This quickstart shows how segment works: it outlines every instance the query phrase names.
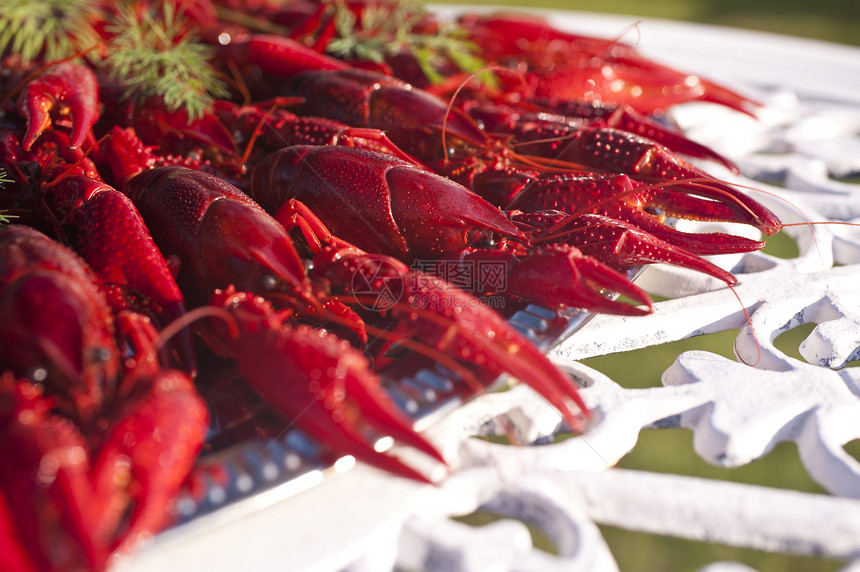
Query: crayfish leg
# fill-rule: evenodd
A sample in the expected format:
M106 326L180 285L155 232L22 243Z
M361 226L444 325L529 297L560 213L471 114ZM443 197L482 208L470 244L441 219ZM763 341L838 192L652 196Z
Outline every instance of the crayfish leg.
M112 523L115 530L123 530L111 547L111 551L131 549L138 542L161 529L170 518L167 508L187 477L202 446L209 423L208 409L187 374L176 370L161 372L136 385L137 394L128 399L115 416L116 420L93 466L94 481L107 491L113 488L112 494L119 498L127 499L128 507L106 517L102 525ZM129 514L125 523L127 509Z

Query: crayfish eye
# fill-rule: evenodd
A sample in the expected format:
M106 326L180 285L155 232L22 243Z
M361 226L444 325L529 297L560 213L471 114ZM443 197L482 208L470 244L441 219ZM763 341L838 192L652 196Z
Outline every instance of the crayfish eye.
M465 240L465 244L476 248L485 249L494 249L497 245L497 239L494 233L490 233L481 229L471 228L466 231Z
M274 290L278 287L279 281L274 275L270 274L265 274L260 277L260 284L263 290Z
M110 349L103 347L99 347L93 349L91 353L91 361L98 363L102 363L106 362L110 360L112 355Z

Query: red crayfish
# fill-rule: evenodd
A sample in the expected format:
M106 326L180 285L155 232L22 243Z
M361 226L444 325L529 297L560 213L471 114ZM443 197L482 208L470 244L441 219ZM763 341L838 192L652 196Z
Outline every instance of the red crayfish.
M159 368L151 349L157 334L145 317L127 311L114 316L85 263L67 248L31 228L10 225L0 229L0 268L2 291L0 333L4 373L0 379L0 422L5 462L0 469L0 500L5 510L0 558L4 570L84 570L104 568L111 554L126 550L161 528L167 521L166 504L176 495L203 444L209 412L187 373Z
M532 129L542 135L557 134L559 138L526 135L514 151L508 138L519 134L508 130L502 140L483 130L472 118L435 97L400 80L369 71L354 69L330 69L326 66L297 75L290 92L305 99L297 111L385 132L391 141L443 175L459 182L499 207L538 215L547 210L559 210L571 216L566 220L550 217L565 233L547 230L538 241L563 242L620 269L641 263L668 262L704 271L731 284L733 279L696 255L752 251L762 247L762 242L722 234L700 235L678 232L664 223L666 217L746 223L770 235L781 228L779 220L767 209L735 189L700 170L658 142L618 128L595 125L569 125L564 118L551 120L539 115ZM346 199L353 211L362 213L358 220L379 221L383 215L367 197L377 192L327 179L327 167L313 160L317 167L307 170L321 186L313 193L317 201L329 189L339 188L338 197L357 192L356 199ZM363 225L338 226L339 214L329 201L320 216L339 234L365 248L380 248L392 253L391 239L382 246ZM273 174L259 179L254 195L273 213L278 207L267 195L285 193L270 186L277 178L277 167L265 167ZM282 49L257 60L269 70L279 70L283 61L306 63L304 59ZM708 156L695 145L665 131L659 137L693 154ZM495 130L515 121L496 119ZM518 218L522 222L539 220L533 216ZM559 134L559 122L568 130ZM381 186L395 187L390 180Z
M629 45L564 34L542 23L494 17L464 16L460 21L490 64L523 70L523 80L476 87L448 56L437 62L445 80L436 86L417 73L417 59L404 51L374 63L340 60L322 53L337 32L328 3L303 2L278 9L260 0L239 23L229 18L231 2L188 1L168 50L199 34L211 47L211 60L197 62L233 79L231 94L198 113L172 108L162 93L126 100L122 83L93 61L26 61L2 47L9 73L0 78L0 168L9 178L0 195L0 210L27 224L0 227L0 447L9 461L0 468L0 567L4 570L97 570L170 522L170 501L183 486L204 443L210 417L218 417L217 375L239 378L281 417L331 449L403 476L427 482L428 476L396 455L375 450L375 440L387 435L443 464L449 463L394 402L382 379L437 362L475 395L505 373L532 387L554 406L571 431L585 431L590 414L573 381L478 296L499 296L507 303L635 315L651 311L650 297L627 279L629 268L652 262L679 264L733 283L735 278L700 255L755 250L763 243L731 235L682 233L665 224L668 217L745 223L770 235L782 225L766 208L678 155L732 163L647 115L683 101L705 100L748 112L754 103L717 85L645 60ZM505 279L454 285L439 275L440 264L461 269L474 262L502 267ZM117 27L105 24L115 14L107 7L88 16L108 55ZM421 14L409 19L420 33L439 32L439 21ZM361 23L365 2L342 3ZM293 38L257 32L275 26ZM130 14L151 21L145 6ZM442 99L464 83L458 99Z

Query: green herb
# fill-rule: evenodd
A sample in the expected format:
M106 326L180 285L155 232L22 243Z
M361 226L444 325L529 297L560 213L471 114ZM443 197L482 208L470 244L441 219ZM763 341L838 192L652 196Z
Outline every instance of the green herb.
M5 210L0 210L0 224L6 224L11 222L11 219L18 218L14 215L7 215ZM13 182L13 180L7 177L6 171L0 168L0 189L2 189L4 183Z
M327 51L336 57L345 58L351 57L381 63L388 57L406 50L410 51L425 75L432 84L441 83L445 78L439 70L448 62L452 63L462 72L469 74L479 72L486 67L485 61L478 55L479 47L467 39L466 31L454 23L444 23L432 33L421 32L418 26L424 20L426 13L422 5L406 0L364 6L360 23L353 12L341 1L335 0L333 4L335 28L337 36L328 43ZM496 77L490 72L482 72L478 77L488 85L496 85Z
M41 59L51 61L66 58L93 46L98 42L99 38L91 23L99 13L94 0L4 0L0 9L0 55L19 54L25 62Z
M187 29L171 2L163 1L160 15L155 10L146 10L141 17L135 5L128 4L120 9L119 23L108 30L116 34L109 46L109 54L105 62L109 75L129 90L126 96L144 98L157 95L162 98L168 110L175 111L182 108L188 112L189 122L199 117L210 107L215 98L228 96L227 88L218 78L215 71L209 63L212 53L211 48L199 43L191 31Z

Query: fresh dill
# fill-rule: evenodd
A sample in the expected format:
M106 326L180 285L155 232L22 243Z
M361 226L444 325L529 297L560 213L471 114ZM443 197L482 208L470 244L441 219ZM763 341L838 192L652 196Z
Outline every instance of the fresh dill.
M117 35L111 40L105 64L108 74L126 88L128 97L145 98L151 96L160 96L169 111L185 109L191 121L201 116L211 105L214 99L229 95L226 86L219 80L213 67L209 64L212 54L212 49L198 41L191 31L185 28L182 19L171 2L163 1L160 14L154 10L144 11L142 17L134 4L128 4L119 9L119 22L107 30Z
M99 37L92 25L98 14L97 2L91 0L4 0L0 9L0 55L18 54L26 62L37 60L53 61L68 57L92 47L99 42Z
M98 0L1 0L0 5L0 55L17 55L26 62L38 60L45 62L55 61L80 54L102 43L104 57L96 64L125 89L126 96L142 99L151 96L161 97L169 111L186 109L190 122L199 117L209 108L215 98L228 96L228 91L211 64L212 49L197 40L172 1L153 2L146 10L138 0L126 1L113 11L100 12ZM102 22L109 37L103 40L94 28Z
M11 222L11 220L17 218L15 215L7 215L5 210L0 210L0 224L7 224ZM6 183L13 182L13 180L7 177L7 173L4 169L0 168L0 189L2 189L5 182Z
M354 58L381 63L389 56L397 55L405 50L411 52L417 63L431 84L441 83L446 78L440 70L448 62L453 63L461 72L469 74L478 72L486 67L485 61L478 55L479 47L467 39L466 31L455 23L443 23L431 33L421 31L420 26L426 14L424 8L416 2L405 0L364 6L360 23L354 12L341 1L335 0L333 4L336 37L329 42L327 50L332 56L342 58ZM481 80L491 85L495 83L495 76L489 72L478 74Z

